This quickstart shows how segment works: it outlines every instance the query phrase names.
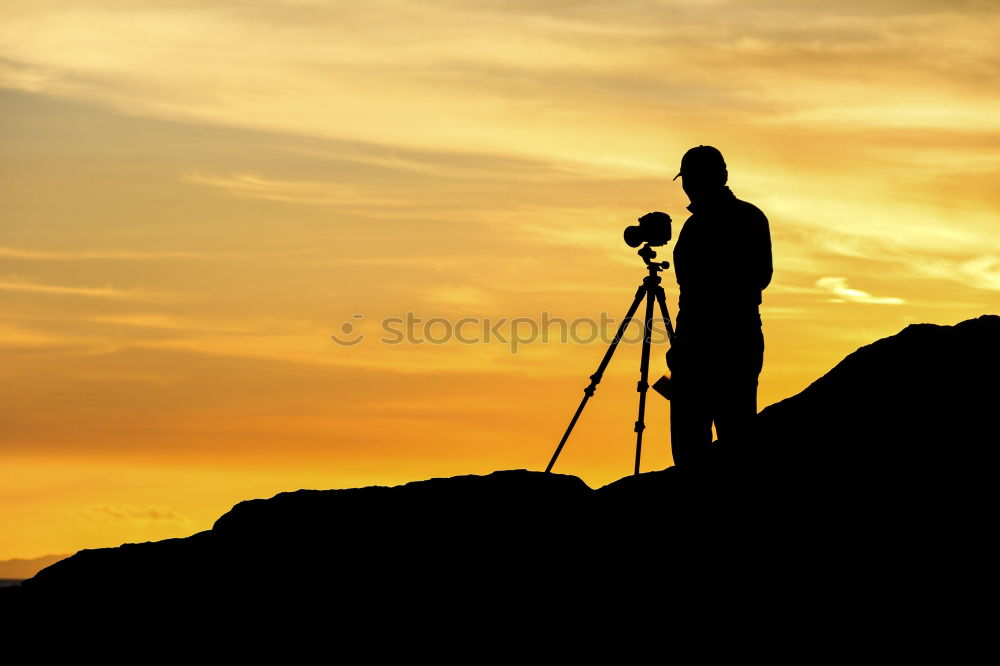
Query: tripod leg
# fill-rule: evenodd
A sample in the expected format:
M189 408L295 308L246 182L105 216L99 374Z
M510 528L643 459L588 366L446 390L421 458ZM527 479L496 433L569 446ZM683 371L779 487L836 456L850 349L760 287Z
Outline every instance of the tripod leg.
M597 386L600 382L607 367L621 339L628 324L634 316L639 305L648 292L647 286L644 282L638 289L634 299L619 327L596 372L590 376L590 383L584 390L585 395L571 420L544 472L550 472L562 450L590 397L594 395ZM647 318L651 315L647 312Z
M640 473L641 448L643 431L645 427L644 420L645 405L648 388L648 377L653 311L656 287L652 287L647 293L644 326L644 332L640 370L640 379L637 385L639 396L638 418L635 424L636 440L636 451L634 471L635 476Z
M673 344L675 335L674 331L665 299L665 293L662 286L657 286L655 292L655 296L665 324L669 343Z

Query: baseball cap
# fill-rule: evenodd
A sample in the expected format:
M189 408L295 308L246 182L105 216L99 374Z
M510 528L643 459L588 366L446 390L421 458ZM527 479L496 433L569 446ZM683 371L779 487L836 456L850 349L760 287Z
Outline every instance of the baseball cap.
M726 169L726 164L720 151L713 146L700 145L699 146L689 149L682 158L680 170L673 180L675 180L686 172L714 172L721 171Z

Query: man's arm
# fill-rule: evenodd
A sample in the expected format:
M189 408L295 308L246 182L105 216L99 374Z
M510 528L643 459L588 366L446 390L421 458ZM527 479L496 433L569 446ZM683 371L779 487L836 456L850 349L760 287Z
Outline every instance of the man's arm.
M762 292L770 283L773 273L772 251L768 220L764 214L760 211L760 218L758 223L757 236L755 244L755 255L757 263L757 270L758 282Z

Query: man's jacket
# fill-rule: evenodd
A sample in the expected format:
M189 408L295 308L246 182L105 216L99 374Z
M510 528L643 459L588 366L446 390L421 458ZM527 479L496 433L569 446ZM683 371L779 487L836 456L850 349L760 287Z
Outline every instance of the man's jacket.
M770 282L773 268L768 220L762 211L750 203L737 199L728 187L722 187L716 196L687 206L692 213L683 226L673 252L673 263L680 294L677 321L677 333L681 338L708 334L717 337L761 327L759 307L762 301L761 293Z

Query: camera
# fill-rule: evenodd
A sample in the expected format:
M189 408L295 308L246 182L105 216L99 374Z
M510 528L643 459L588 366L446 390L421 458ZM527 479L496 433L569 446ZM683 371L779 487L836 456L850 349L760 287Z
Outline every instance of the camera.
M624 240L631 247L637 247L645 242L651 246L661 246L667 244L670 240L672 235L670 215L660 212L651 212L638 219L639 225L627 226L624 232Z

